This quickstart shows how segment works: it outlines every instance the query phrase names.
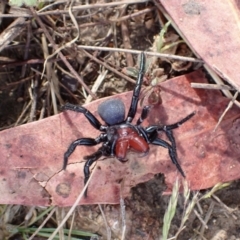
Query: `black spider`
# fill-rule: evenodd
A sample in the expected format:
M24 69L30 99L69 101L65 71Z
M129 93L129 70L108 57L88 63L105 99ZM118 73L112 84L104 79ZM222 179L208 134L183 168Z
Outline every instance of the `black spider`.
M99 115L106 124L107 125L102 125L98 119L90 112L85 108L81 106L78 106L67 103L62 109L83 113L93 127L102 132L97 138L80 138L71 143L67 151L65 152L64 157L63 169L65 170L67 166L69 156L72 154L76 147L80 145L93 146L102 143L101 147L96 152L91 155L83 157L86 161L84 168L84 183L85 185L90 176L90 166L102 156L114 156L119 160L123 162L126 161L126 154L129 148L131 148L140 153L147 154L149 150L149 143L160 146L168 149L170 157L183 177L185 177L185 175L177 160L176 145L172 130L178 127L195 115L192 113L178 122L170 125L161 126L157 125L153 125L145 128L141 126L142 121L147 118L150 108L149 106L145 106L142 111L140 118L137 121L136 125L132 125L132 121L135 116L137 109L141 87L143 81L145 61L145 55L141 53L140 69L134 90L131 102L131 106L125 119L125 107L123 103L120 99L113 99L107 100L99 105L98 110ZM160 131L164 131L171 144L159 138L157 133ZM85 197L87 197L87 191L85 191Z

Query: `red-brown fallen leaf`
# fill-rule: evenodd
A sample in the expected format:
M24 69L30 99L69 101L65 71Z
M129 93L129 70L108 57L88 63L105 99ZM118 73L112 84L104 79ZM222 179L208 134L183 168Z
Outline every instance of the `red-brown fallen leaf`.
M191 0L160 0L161 3L167 11L175 23L193 48L208 65L212 68L239 91L240 91L240 78L239 63L240 41L240 35L239 26L240 22L239 13L239 3L235 0L223 1L211 0L213 1Z
M1 194L0 203L34 205L54 205L65 206L72 205L83 186L83 156L93 153L97 147L78 147L69 160L67 171L61 171L63 160L63 155L70 143L78 138L99 136L99 132L94 129L82 114L67 111L46 119L17 127L0 132L0 149L1 153L0 164L0 190ZM162 123L168 124L176 122L196 110L196 115L174 132L176 138L179 161L185 173L191 189L202 189L210 187L219 182L229 181L240 178L240 151L239 144L240 136L240 118L239 109L233 108L227 114L217 131L213 133L214 127L229 101L216 91L198 90L190 88L190 82L206 82L201 70L193 73L170 80L161 84L162 88L161 93L163 104L152 109L149 118L143 125ZM92 179L89 186L88 199L81 199L81 204L108 203L119 203L120 181L124 178L123 196L128 196L131 187L137 184L151 179L153 175L160 172L165 174L169 192L177 176L181 177L170 159L166 148L151 146L148 156L140 158L138 153L130 153L128 157L129 161L123 164L112 157L98 162ZM114 97L121 98L128 108L132 92L128 92ZM95 114L98 105L104 98L87 105L87 108ZM139 109L138 114L142 111Z

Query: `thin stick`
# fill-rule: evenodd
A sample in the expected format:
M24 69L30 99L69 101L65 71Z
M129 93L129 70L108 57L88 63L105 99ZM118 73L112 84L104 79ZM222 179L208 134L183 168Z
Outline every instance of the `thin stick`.
M228 105L220 117L217 124L214 129L213 131L214 133L222 121L224 117L228 111L233 105L238 95L238 91L237 91L230 102L229 103Z
M107 232L107 240L111 240L111 229L108 224L107 221L106 217L102 208L101 204L98 204L100 210L102 215L103 219Z
M133 18L143 14L145 14L152 11L156 9L155 7L149 7L151 8L147 8L131 14L121 17L117 18L111 18L109 19L111 23L112 22L120 22L126 20L130 19L128 18Z
M53 240L56 235L60 229L61 228L62 228L65 223L74 211L77 206L82 198L93 176L96 171L94 170L96 169L95 167L90 176L90 177L85 185L83 189L80 193L76 200L72 206L67 214L62 221L58 226L56 229L48 239L49 240Z
M92 59L99 64L104 66L106 68L122 78L123 78L128 81L135 84L136 82L136 81L127 76L122 73L118 71L114 68L110 66L104 62L95 57L83 49L82 50L84 53L85 54L90 58Z
M208 211L204 219L205 224L201 226L201 228L199 232L201 237L202 235L203 237L203 235L206 228L204 227L208 225L207 224L210 218L214 208L215 204L212 200L211 203L208 209Z
M191 87L194 88L206 89L217 90L234 90L236 89L232 87L224 84L214 84L198 83L191 83Z
M125 49L120 48L102 47L95 46L77 45L78 49L96 50L103 51L120 52L138 54L139 54L143 51L139 50ZM197 62L203 63L203 61L202 60L190 57L179 56L170 54L166 54L154 52L144 51L145 54L150 56L161 57L172 59L180 60L184 61Z
M104 80L108 72L109 71L105 70L104 71L100 73L93 85L91 89L91 91L95 94L99 88L102 84L102 83ZM92 98L89 94L88 97L86 99L85 104L86 104L92 101Z
M197 210L194 209L194 212L197 217L205 228L208 229L208 227L206 223L204 221L200 215L197 211Z
M56 210L56 208L55 206L52 210L44 220L41 224L31 236L29 239L30 240L34 239L34 238L43 227L46 223L51 217Z
M84 83L83 79L82 79L71 65L67 60L65 56L60 52L58 54L61 59L65 64L70 71L74 76L81 84L91 96L95 99L96 99L96 97L91 91L88 86ZM38 23L43 30L48 40L52 45L52 47L53 47L55 51L56 49L57 51L58 47L53 40L47 29L39 17L36 13L34 9L31 6L30 9L31 10L33 15L36 19Z
M18 36L19 36L19 32L22 32L26 25L25 18L21 17L17 19L6 28L0 35L0 52L2 52L4 48L10 44L10 42Z
M97 8L105 8L114 7L119 5L128 4L135 4L140 3L149 2L149 0L128 0L126 1L118 1L107 3L88 4L75 6L72 8L72 12L82 10ZM10 14L0 14L0 17L6 17L4 18L15 17L32 17L32 15L27 11L23 11L23 9L20 13ZM58 14L57 15L63 14L67 14L70 12L67 10L61 10L57 9L57 10L48 11L44 12L37 12L37 14L38 16ZM64 3L63 2L59 2L62 3ZM63 1L65 2L67 1ZM12 11L14 10L10 10Z

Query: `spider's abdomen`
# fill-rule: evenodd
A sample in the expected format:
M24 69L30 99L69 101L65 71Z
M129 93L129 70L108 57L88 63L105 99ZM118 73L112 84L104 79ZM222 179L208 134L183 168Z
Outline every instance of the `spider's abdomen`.
M99 105L98 110L98 112L100 116L105 122L106 123L111 126L114 125L116 125L124 121L125 117L125 107L123 103L120 99L109 99Z
M124 160L126 156L128 149L131 148L136 151L142 153L146 154L149 150L149 146L148 144L143 137L138 134L133 128L129 127L122 127L124 128L120 128L117 130L119 137L116 143L115 153L117 158L120 160Z

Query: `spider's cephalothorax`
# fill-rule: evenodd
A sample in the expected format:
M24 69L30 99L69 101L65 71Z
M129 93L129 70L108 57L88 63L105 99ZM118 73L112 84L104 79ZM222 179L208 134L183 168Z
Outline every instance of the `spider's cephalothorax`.
M140 117L137 121L136 125L132 125L132 121L135 116L137 109L141 87L143 81L145 61L145 57L143 53L141 53L140 69L134 90L129 111L125 119L125 107L123 103L120 99L110 99L100 104L98 108L98 113L105 123L107 125L102 125L98 119L90 112L85 108L81 106L78 106L67 103L63 108L65 110L69 110L83 113L93 127L100 131L101 133L97 138L80 138L71 143L67 151L65 152L64 157L63 169L66 169L69 157L78 145L93 146L102 143L101 147L96 152L91 155L84 157L86 161L84 168L84 183L85 185L90 176L90 166L102 156L114 156L121 161L126 161L126 154L128 149L132 149L144 155L148 153L150 144L161 146L168 149L171 160L176 166L184 178L185 175L177 160L177 156L175 139L172 132L173 129L177 128L192 117L195 113L192 113L178 122L171 125L160 126L158 125L153 125L145 128L141 126L142 121L147 118L150 107L146 105L143 109ZM169 140L169 143L159 138L157 133L160 131L164 131ZM85 198L87 195L87 190L85 193Z

